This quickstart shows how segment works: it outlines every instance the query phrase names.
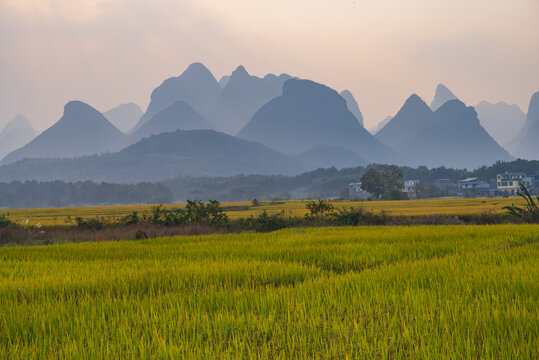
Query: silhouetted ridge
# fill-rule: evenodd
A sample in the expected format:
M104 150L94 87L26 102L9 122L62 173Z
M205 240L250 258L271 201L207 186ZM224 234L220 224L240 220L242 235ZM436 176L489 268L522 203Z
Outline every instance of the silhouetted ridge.
M447 87L442 84L438 84L436 89L434 98L430 106L433 111L435 111L447 102L447 101L457 99L457 98Z
M143 114L139 106L133 103L126 103L128 104L123 104L108 111L103 114L110 122L120 130L125 133L129 132L136 124L140 118Z
M230 134L235 134L250 120L254 113L270 100L282 94L282 87L284 82L291 78L289 75L283 74L279 76L269 74L262 78L250 75L244 67L240 65L231 75L214 105L209 118L210 122L218 129Z
M25 158L70 157L95 154L110 151L118 150L126 145L126 136L113 125L98 111L92 107L80 101L71 101L65 105L63 117L56 123L23 147L10 153L3 159L2 163L10 163Z
M158 181L183 175L198 176L226 176L240 174L297 174L312 168L299 160L283 154L259 144L210 130L201 130L177 131L150 136L116 153L72 159L28 159L0 167L0 182L7 182L15 180L51 180L74 181L84 180L118 182Z
M12 120L8 122L0 132L0 160L9 153L23 146L33 139L37 135L37 131L33 127L27 118L21 114L17 114Z
M485 130L480 124L475 109L467 106L459 100L450 100L440 107L424 125L417 135L399 147L399 152L406 156L408 163L413 166L424 165L431 167L442 166L471 169L484 165L491 164L499 160L507 161L512 159L509 155Z
M539 160L539 91L532 95L529 106L526 121L522 129L512 142L508 146L513 154L522 158L533 160Z
M159 112L179 100L184 101L192 107L199 113L204 116L208 115L213 105L221 92L221 88L212 73L201 63L193 63L180 76L170 78L166 80L151 93L151 101L146 112L132 131L133 132L137 130L145 123Z
M364 125L364 121L363 116L359 108L358 104L353 95L349 90L345 90L340 93L340 94L345 100L348 108L356 118L363 127Z
M432 114L431 110L425 102L417 95L413 94L407 99L402 107L396 115L380 130L376 133L375 137L386 145L398 151L403 144L406 144L420 133L425 125L429 120Z
M254 115L249 123L239 132L238 136L255 141L291 154L297 154L319 145L343 147L353 151L360 156L370 161L381 161L388 160L392 157L393 153L377 140L361 126L353 114L348 110L345 100L335 91L326 86L307 80L292 79L285 82L282 95L272 100L265 105Z
M182 130L211 129L212 125L201 115L185 102L179 100L158 113L130 136L130 140L134 142L151 135Z

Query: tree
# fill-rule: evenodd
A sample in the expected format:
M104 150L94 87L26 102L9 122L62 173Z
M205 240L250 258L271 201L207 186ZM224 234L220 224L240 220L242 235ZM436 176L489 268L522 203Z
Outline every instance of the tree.
M383 188L383 194L391 191L402 191L402 183L403 171L398 166L392 165L381 165L377 167L379 172Z
M370 193L374 195L375 198L379 198L384 192L384 188L381 176L375 168L370 168L361 178L361 189Z

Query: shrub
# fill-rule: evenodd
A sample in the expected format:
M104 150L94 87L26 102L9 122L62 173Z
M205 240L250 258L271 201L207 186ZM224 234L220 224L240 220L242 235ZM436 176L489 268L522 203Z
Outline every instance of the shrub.
M240 219L239 226L241 230L246 230L258 232L269 232L293 226L293 222L292 219L286 219L283 213L268 215L265 210L263 213L256 217L252 217L244 219Z
M14 223L10 220L8 216L5 215L1 215L0 218L0 228L3 228L14 225Z
M530 194L526 187L520 182L520 190L517 194L525 200L526 204L524 208L518 207L513 204L510 206L506 206L502 208L508 211L506 212L514 217L518 217L528 221L539 222L539 207L536 202ZM536 196L537 202L539 202L539 196Z
M307 211L308 209L310 214L306 214L306 218L311 220L324 218L332 213L335 209L334 205L329 202L325 200L320 199L317 201L311 201L306 204Z

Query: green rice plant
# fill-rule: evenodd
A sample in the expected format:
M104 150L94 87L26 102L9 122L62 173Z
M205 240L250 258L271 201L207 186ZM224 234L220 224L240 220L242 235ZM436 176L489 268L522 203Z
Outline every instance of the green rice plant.
M0 248L0 359L48 359L71 358L84 359L153 358L176 359L334 359L539 359L539 224L519 225L296 228L261 234L235 234L175 237L146 240Z

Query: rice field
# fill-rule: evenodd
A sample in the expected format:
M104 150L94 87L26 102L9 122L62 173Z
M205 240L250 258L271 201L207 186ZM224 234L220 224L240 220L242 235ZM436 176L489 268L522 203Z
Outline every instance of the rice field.
M47 246L0 248L0 359L45 359L49 358L114 359L158 358L163 359L435 359L539 359L539 225L496 225L492 226L452 226L313 228L290 229L266 234L242 234L163 238L139 241L67 244Z
M334 201L333 204L338 208L347 207L364 208L378 213L384 211L390 215L418 216L425 215L457 215L476 214L490 211L496 213L503 212L503 206L514 204L524 204L520 198L475 198L473 199L443 199L421 200L389 201ZM75 217L79 216L84 218L103 217L114 219L124 216L134 211L147 211L154 205L127 205L123 206L106 206L28 209L0 210L0 215L7 215L12 220L22 225L27 224L31 226L38 224L45 225L65 225L65 221L68 216ZM280 201L276 202L262 202L261 206L254 206L249 202L222 203L229 217L234 219L260 215L264 211L270 214L283 212L287 215L294 216L304 216L306 212L305 206L308 201ZM168 204L166 208L182 208L185 204Z

